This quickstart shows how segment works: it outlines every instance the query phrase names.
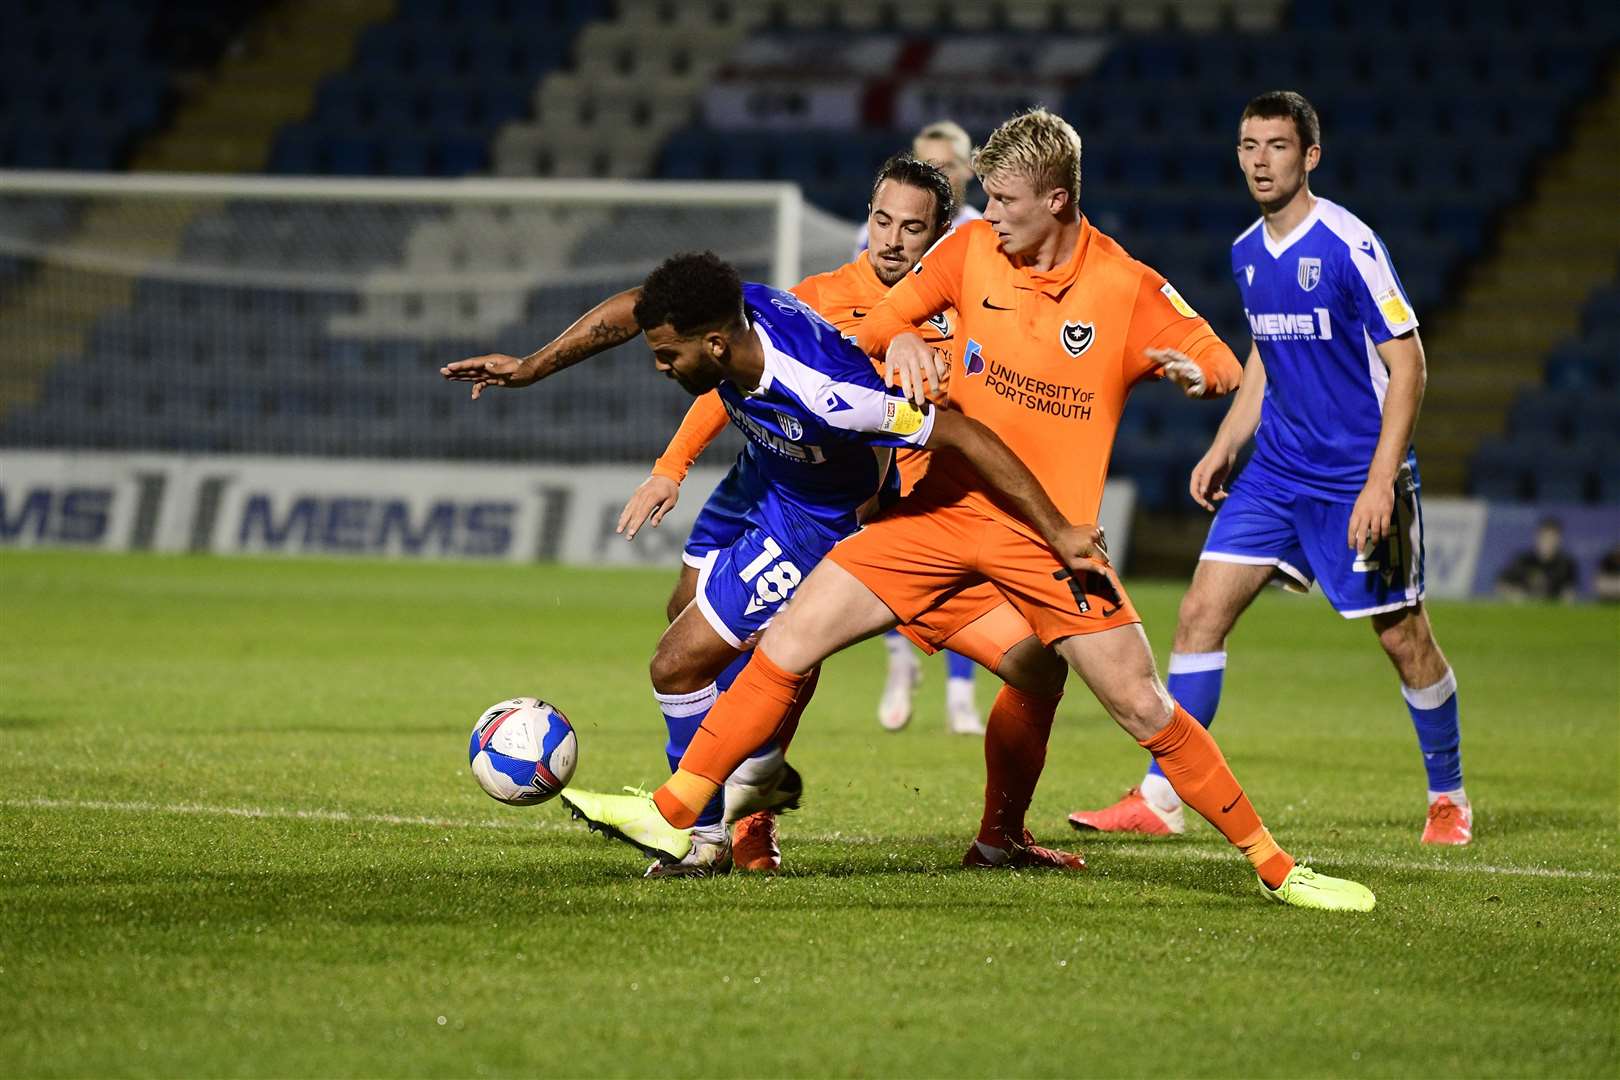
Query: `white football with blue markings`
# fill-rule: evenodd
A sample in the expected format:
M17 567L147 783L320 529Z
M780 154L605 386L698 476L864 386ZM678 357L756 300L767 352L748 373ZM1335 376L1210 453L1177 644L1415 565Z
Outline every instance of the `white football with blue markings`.
M566 716L557 707L533 697L518 697L503 701L483 711L474 727L469 744L469 759L473 774L484 791L496 800L512 805L535 805L555 797L571 780L577 763L578 749L577 736Z

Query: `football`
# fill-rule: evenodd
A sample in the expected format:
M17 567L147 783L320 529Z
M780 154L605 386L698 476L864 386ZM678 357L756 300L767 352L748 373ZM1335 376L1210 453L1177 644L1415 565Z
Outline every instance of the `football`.
M472 731L469 747L470 769L484 791L496 800L512 805L533 805L553 799L571 780L577 763L577 737L567 717L557 708L534 697L517 697L497 703L482 712Z

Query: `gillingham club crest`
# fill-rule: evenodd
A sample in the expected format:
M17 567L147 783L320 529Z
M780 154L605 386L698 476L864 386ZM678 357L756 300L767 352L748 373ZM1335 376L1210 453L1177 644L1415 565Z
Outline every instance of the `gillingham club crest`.
M778 411L776 415L780 429L786 438L796 442L802 439L804 434L802 425L797 419L786 413Z
M1302 257L1298 260L1297 281L1301 289L1307 292L1313 291L1321 279L1321 259L1312 257Z
M1079 321L1075 322L1064 322L1060 335L1061 344L1071 357L1079 357L1090 348L1095 338L1094 324Z

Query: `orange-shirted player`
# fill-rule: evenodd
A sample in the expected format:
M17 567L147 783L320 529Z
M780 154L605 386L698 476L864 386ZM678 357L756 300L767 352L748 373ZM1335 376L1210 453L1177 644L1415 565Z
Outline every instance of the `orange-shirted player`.
M886 161L876 176L869 209L870 248L841 268L805 279L790 291L850 337L868 313L952 224L955 198L949 180L937 169L902 153ZM1020 715L1030 694L1056 706L1066 673L1061 662L1042 649L1026 622L992 585L985 583L962 592L932 612L899 629L928 653L947 648L1008 680L992 707L986 761L1003 759L1014 752L1001 745L1002 737L1020 730L1005 715ZM632 539L645 524L656 526L678 500L679 489L694 461L730 421L717 394L710 392L695 401L663 455L623 509L617 529ZM700 512L683 554L683 569L666 607L671 622L693 601L712 533L722 532L733 509L723 499ZM781 861L774 812L762 811L738 819L731 841L738 866L773 869ZM919 321L914 330L949 366L955 313L946 311ZM1027 803L1010 805L1001 788L988 788L984 815L988 822L1016 821L1020 834ZM680 758L699 724L666 711L667 746L672 765ZM896 451L901 494L909 493L927 469L929 452ZM781 754L767 738L733 775L733 785L774 767ZM1043 865L1075 869L1080 861L1064 853L1025 844L1018 853L1018 865ZM706 827L720 810L711 803L700 823ZM729 669L714 680L723 691L735 672ZM936 405L947 400L944 387L931 393ZM741 670L746 653L734 667Z
M738 761L782 724L816 665L842 647L933 609L966 588L990 581L1084 680L1110 715L1152 753L1182 798L1246 855L1272 900L1301 907L1366 911L1374 906L1373 893L1358 883L1317 874L1296 862L1272 838L1208 732L1170 698L1160 681L1139 619L1109 566L1102 538L1077 554L1091 556L1095 567L1078 579L1030 527L975 472L941 457L908 499L834 547L766 631L746 669L719 699L670 780L649 798L622 798L603 826L678 858L691 843L685 830ZM1129 387L1146 377L1169 376L1195 396L1230 392L1241 377L1235 357L1166 281L1092 226L1078 211L1081 141L1067 121L1039 108L1006 121L976 154L974 164L989 198L984 218L944 237L865 319L858 334L863 349L887 360L914 401L939 380L933 354L911 329L918 320L953 305L960 314L960 367L953 378L951 406L992 428L1023 459L1069 521L1094 521L1121 410ZM1051 715L1026 715L1027 754L990 766L989 784L1033 788L1042 764ZM1018 838L982 834L969 851L992 863L1013 851Z
M868 312L960 216L953 216L954 180L925 171L916 160L902 154L887 160L875 176L865 231L868 241L852 261L832 271L808 277L790 290L840 331L851 337ZM946 651L949 659L946 698L947 730L954 734L981 735L985 732L974 703L973 659L951 649L939 650L927 632L905 626L886 637L889 669L878 710L880 723L888 731L905 729L912 714L912 691L922 675L908 638L928 653ZM626 504L618 526L632 538L648 518L655 526L676 502L680 487L694 462L729 423L717 392L696 399L651 473ZM918 323L916 331L949 370L956 314L948 309ZM687 551L683 570L666 608L672 620L694 595L702 551ZM909 493L926 470L930 455L926 450L897 449L894 456L902 495ZM948 383L929 394L932 401L943 406L948 399ZM684 744L672 739L671 748L677 757Z

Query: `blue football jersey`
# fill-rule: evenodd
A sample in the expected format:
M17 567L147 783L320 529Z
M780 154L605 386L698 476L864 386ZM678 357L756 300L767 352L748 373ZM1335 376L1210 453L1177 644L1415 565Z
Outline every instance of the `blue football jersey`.
M1254 457L1248 466L1291 488L1324 498L1354 498L1364 485L1380 433L1388 372L1375 347L1419 325L1383 244L1370 228L1338 204L1319 197L1309 215L1282 241L1272 241L1260 220L1237 238L1232 247L1232 267L1267 379Z
M744 452L767 482L772 496L797 523L843 536L855 528L857 509L878 493L889 471L890 447L921 447L931 436L935 415L933 407L916 408L884 384L868 356L791 293L752 283L744 284L744 308L764 351L764 370L759 386L750 393L725 380L717 388L731 419L748 440Z

